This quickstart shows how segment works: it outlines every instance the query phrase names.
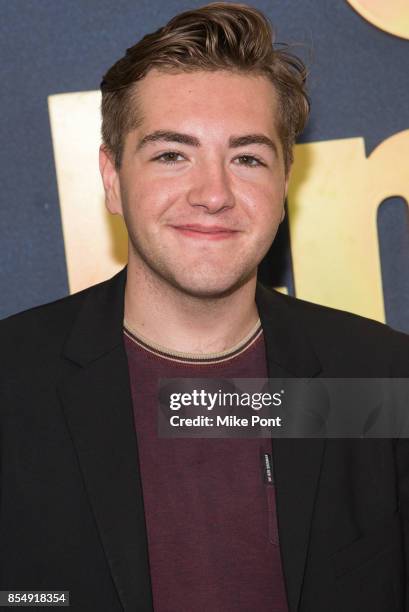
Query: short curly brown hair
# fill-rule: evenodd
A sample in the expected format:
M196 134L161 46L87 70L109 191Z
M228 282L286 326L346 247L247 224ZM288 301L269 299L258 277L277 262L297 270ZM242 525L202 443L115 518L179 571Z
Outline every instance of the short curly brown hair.
M288 46L275 43L271 24L261 12L245 4L222 2L215 2L193 10L189 10L175 16L163 27L152 33L146 35L107 71L101 83L102 99L102 141L114 157L115 165L120 168L125 136L140 124L141 119L137 111L137 82L145 76L150 69L154 68L170 73L175 72L230 70L246 74L267 76L274 86L278 96L280 114L278 130L283 149L286 171L290 167L293 159L292 150L296 138L302 131L308 118L310 103L305 87L306 67L298 57L289 52Z

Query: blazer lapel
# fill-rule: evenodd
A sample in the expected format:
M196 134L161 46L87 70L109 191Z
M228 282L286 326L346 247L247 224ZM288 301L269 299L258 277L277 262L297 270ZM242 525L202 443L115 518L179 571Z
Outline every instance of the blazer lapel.
M125 269L113 279L89 290L65 347L66 368L59 386L59 395L76 450L85 485L115 585L125 612L153 611L145 520L137 448L137 440L134 428L127 360L122 338L123 302L126 273ZM73 374L73 361L77 366Z
M278 438L273 440L274 471L277 489L277 509L281 554L290 612L297 612L299 604L308 548L314 501L317 493L318 481L325 443L324 439L310 439ZM301 323L289 304L283 302L283 297L266 289L263 285L257 282L256 299L265 339L269 378L306 378L317 376L321 369L319 362L302 327Z

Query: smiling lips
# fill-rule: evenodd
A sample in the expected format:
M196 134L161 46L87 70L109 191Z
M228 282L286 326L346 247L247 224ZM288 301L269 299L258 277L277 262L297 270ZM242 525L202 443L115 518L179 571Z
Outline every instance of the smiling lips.
M232 230L223 226L211 225L208 226L196 224L185 224L187 225L176 226L172 226L182 234L190 237L211 240L219 240L229 238L233 236L238 233L237 230Z

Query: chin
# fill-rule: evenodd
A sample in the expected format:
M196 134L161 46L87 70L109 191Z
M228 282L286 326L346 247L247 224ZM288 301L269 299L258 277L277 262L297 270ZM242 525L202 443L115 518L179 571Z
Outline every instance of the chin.
M249 280L249 276L241 277L230 280L224 278L219 280L215 279L210 280L198 279L195 283L191 278L185 281L179 280L173 283L175 287L184 293L192 297L214 299L225 297L233 293L245 283Z

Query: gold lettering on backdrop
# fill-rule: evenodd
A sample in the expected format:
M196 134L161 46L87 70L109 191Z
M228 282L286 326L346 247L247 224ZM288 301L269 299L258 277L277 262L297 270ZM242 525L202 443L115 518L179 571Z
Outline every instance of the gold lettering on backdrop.
M363 138L353 138L297 145L295 149L295 160L288 198L290 235L295 287L297 297L360 314L384 322L384 309L377 228L377 210L382 200L390 196L403 196L409 203L409 130L395 134L383 142L366 158Z
M100 92L90 91L53 95L48 98L49 112L55 160L68 279L70 294L111 277L125 265L127 258L127 244L126 231L121 217L110 215L106 210L104 203L104 193L98 167L98 152L100 141Z
M376 219L377 209L382 200L396 194L409 200L409 130L394 135L383 142L366 158L363 138L356 138L304 144L295 146L295 159L288 200L291 244L296 295L304 299L357 313L383 321L384 312ZM98 150L100 138L99 92L92 91L49 96L49 109L70 293L73 293L110 277L126 264L127 256L127 238L122 219L106 212L102 185L98 169Z
M391 34L404 38L409 39L409 5L408 0L346 0L362 17L373 25Z

